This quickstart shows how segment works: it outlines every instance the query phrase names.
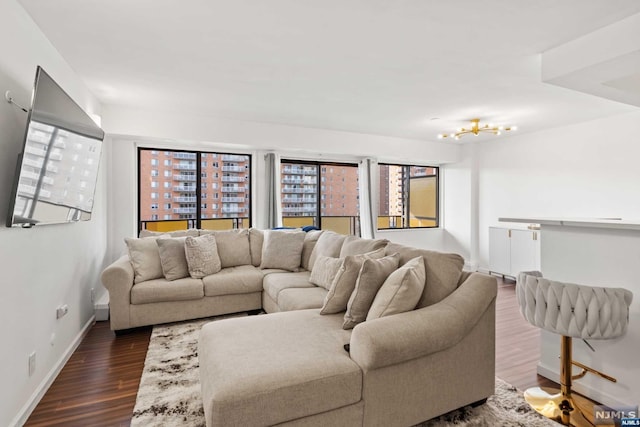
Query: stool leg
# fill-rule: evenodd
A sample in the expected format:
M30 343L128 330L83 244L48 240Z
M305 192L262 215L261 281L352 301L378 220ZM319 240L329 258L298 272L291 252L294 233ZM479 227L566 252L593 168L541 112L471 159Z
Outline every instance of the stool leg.
M561 336L561 360L560 381L562 397L562 401L560 405L561 415L561 422L565 425L570 425L570 416L573 409L571 398L572 374L572 338L567 336Z

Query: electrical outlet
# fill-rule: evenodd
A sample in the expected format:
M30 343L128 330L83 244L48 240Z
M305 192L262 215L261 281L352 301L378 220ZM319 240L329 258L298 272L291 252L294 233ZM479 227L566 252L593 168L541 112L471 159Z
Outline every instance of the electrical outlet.
M35 351L30 354L29 353L28 362L29 376L33 375L36 369L36 353Z
M68 312L68 305L64 304L65 305L59 306L56 310L56 318L59 319L66 315Z

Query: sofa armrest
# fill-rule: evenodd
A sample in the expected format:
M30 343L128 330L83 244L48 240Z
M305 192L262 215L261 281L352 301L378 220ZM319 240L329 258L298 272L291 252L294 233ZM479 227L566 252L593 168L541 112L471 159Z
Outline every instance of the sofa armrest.
M353 360L366 371L387 366L422 357L450 348L459 342L471 331L494 301L497 294L497 282L495 278L478 273L473 273L450 295L438 303L417 310L363 322L354 328L350 343L350 353Z
M130 293L134 283L134 271L130 261L128 255L124 255L115 261L102 272L101 279L103 284L109 293L109 298L110 320L112 330L126 329L130 327L129 308L131 301Z

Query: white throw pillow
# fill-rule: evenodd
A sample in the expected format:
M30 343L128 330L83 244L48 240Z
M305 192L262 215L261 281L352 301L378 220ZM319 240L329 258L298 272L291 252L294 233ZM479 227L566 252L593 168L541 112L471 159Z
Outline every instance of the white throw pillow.
M264 238L260 268L265 269L272 268L292 271L296 271L300 268L302 250L306 233L302 231L266 230L264 233Z
M167 237L161 237L156 240L161 261L162 270L165 278L170 281L176 280L182 278L189 277L189 270L185 252L185 243L186 237L177 237L173 238Z
M389 275L376 295L366 318L367 321L373 319L410 311L416 308L424 290L426 277L423 257L419 256L410 260L401 267Z
M185 254L188 266L190 276L193 278L201 278L221 271L221 263L217 248L216 239L213 235L208 234L197 237L187 237L185 241Z
M134 283L139 283L145 281L164 277L163 276L161 261L157 244L155 238L148 237L139 239L135 238L125 238L125 242L127 246L129 255L130 261L134 270Z
M310 275L309 282L325 289L330 290L331 286L336 275L344 262L344 258L335 258L331 257L321 256L317 258Z
M351 295L347 305L347 309L344 318L343 329L351 329L360 323L365 321L376 294L389 275L398 268L400 257L398 253L379 259L365 259L359 272L354 291Z

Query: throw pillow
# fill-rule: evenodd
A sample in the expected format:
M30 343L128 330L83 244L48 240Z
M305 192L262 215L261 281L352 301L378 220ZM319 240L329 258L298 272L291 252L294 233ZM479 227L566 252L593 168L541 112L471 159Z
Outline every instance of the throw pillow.
M156 241L158 248L163 273L165 278L170 281L182 278L189 277L189 270L185 252L185 243L186 237L178 237L174 238L168 237L159 237Z
M325 256L339 258L342 245L347 236L336 233L332 231L326 231L321 234L312 251L310 256L308 270L312 270L316 259L320 256Z
M382 248L386 247L389 241L385 239L366 239L355 236L349 236L345 239L341 248L339 257L342 258L350 255L354 255L366 253Z
M365 259L359 272L354 291L351 295L348 302L343 324L343 329L351 329L360 323L366 320L367 314L378 291L389 275L398 268L399 260L399 254L398 253L379 259Z
M310 275L309 282L325 289L330 290L333 281L339 270L344 262L344 258L335 258L323 256L320 256L316 261Z
M310 258L314 248L319 238L323 234L323 230L308 230L306 234L303 246L301 263L301 267L307 271L311 271L312 269L310 266Z
M303 244L306 233L302 231L266 230L264 233L264 240L260 268L263 269L271 268L295 271L300 267Z
M347 304L352 293L355 287L359 272L365 259L378 259L384 257L384 249L382 248L375 251L365 254L350 256L345 257L330 286L329 291L325 297L324 303L319 314L331 314L343 312L347 309Z
M366 318L367 321L373 319L414 310L422 295L425 286L426 274L423 257L419 256L409 261L401 267L389 275L376 295Z
M221 263L218 251L216 239L213 235L207 234L199 237L186 237L184 249L189 271L189 275L193 278L201 278L221 271Z
M162 267L158 247L156 242L156 238L143 238L139 239L131 238L125 238L125 242L127 246L129 255L130 261L134 270L134 283L139 283L145 281L163 277Z
M215 237L219 256L221 263L221 267L225 268L243 265L251 265L252 263L248 229L237 229L235 230L218 231L206 230L201 230L199 235L213 234Z

